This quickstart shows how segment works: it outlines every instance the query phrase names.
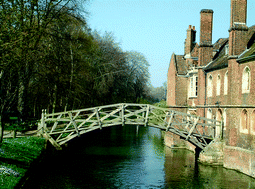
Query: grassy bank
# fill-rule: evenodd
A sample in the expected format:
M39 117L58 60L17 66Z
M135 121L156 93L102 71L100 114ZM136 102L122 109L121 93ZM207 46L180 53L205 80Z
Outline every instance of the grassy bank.
M44 138L34 137L24 137L22 138L16 138L4 139L2 144L0 144L0 188L9 188L7 189L13 188L20 182L21 178L25 175L31 164L41 153L43 150L45 146L45 140Z

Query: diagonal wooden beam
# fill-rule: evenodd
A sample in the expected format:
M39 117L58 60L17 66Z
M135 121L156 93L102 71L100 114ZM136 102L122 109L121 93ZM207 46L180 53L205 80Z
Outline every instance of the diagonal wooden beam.
M167 132L172 125L172 123L174 116L175 112L172 111L170 117L169 122L168 120L168 124L166 130Z
M74 118L72 117L72 113L68 113L69 116L71 120L71 122L73 125L77 134L79 135L77 136L80 136L79 131L75 122ZM77 116L76 115L76 117L77 117Z
M189 132L189 133L186 138L185 140L187 141L191 135L197 124L199 119L199 117L197 117L192 127Z
M58 124L58 120L62 117L63 114L60 114L57 118L57 122L56 120L50 132L51 133L54 131Z
M96 111L96 115L100 129L102 129L102 125L99 114L98 108L96 108L95 111Z

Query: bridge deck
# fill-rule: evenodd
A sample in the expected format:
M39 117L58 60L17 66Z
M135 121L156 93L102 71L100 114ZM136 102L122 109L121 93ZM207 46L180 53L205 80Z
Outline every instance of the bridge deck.
M162 108L151 105L143 104L114 104L112 105L102 106L90 108L71 111L48 114L44 111L43 111L40 125L38 129L57 149L61 149L61 146L74 138L97 129L101 129L105 127L120 125L135 125L152 126L167 131L169 131L180 136L184 139L188 141L202 149L211 141L215 138L217 129L221 127L221 123L218 121L184 113L168 109L169 108Z

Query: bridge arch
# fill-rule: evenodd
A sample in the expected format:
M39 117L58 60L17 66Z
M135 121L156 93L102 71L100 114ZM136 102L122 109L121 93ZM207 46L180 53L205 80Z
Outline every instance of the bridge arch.
M127 103L123 104L116 104L83 109L49 114L43 109L40 125L39 123L38 131L54 145L57 149L61 149L61 146L71 140L81 135L97 129L101 129L112 126L137 125L148 126L158 128L162 130L171 132L180 136L184 139L190 142L201 149L204 149L215 137L215 133L216 127L220 127L220 122L216 120L201 117L172 110L168 108L162 108L147 104L138 104Z

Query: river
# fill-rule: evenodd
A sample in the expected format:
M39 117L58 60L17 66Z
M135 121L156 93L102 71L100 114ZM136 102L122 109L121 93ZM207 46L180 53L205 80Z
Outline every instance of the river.
M30 177L24 188L48 189L67 188L77 189L100 188L98 189L115 188L133 188L192 188L211 188L215 189L220 188L255 188L255 179L233 170L228 170L221 167L214 167L201 165L195 163L195 158L192 152L182 149L172 149L164 146L163 134L159 129L148 127L139 127L139 129L135 126L114 127L106 128L86 134L70 142L67 148L61 151L56 151L48 156L38 171Z

